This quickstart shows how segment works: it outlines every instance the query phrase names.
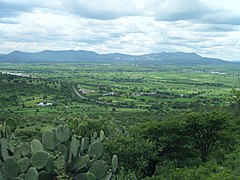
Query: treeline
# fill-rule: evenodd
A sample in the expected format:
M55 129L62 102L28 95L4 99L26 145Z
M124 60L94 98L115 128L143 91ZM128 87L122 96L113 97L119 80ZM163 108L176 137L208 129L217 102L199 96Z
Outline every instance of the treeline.
M16 136L22 141L28 141L32 139L41 139L41 132L45 131L46 127L51 128L55 127L63 123L67 123L74 133L81 137L88 136L95 132L104 131L106 136L104 143L106 160L111 161L107 158L117 154L119 161L119 168L117 174L118 179L221 179L235 179L240 178L240 174L238 173L240 153L239 139L240 123L240 118L235 114L223 111L223 108L221 112L217 111L208 112L204 111L196 112L168 114L161 114L156 113L152 114L146 113L122 113L114 112L110 114L66 114L62 113L35 115L29 116L17 114L9 114L0 117L3 122L12 116L20 127L16 129Z

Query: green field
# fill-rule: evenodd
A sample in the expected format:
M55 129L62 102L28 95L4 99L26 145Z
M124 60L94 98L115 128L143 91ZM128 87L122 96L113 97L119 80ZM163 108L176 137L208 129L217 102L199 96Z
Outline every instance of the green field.
M104 142L105 150L104 160L110 163L110 158L115 154L119 157L118 179L225 179L240 179L239 170L240 145L239 141L240 123L239 114L240 66L169 66L141 65L134 63L126 62L116 63L111 64L91 63L43 63L39 64L5 63L0 63L0 117L3 128L9 118L15 119L17 126L15 134L17 141L29 142L35 139L41 139L42 133L57 127L62 124L68 124L79 141L83 137L93 137L92 133L104 130L106 137ZM59 170L57 166L57 177L62 174L73 178L77 172ZM205 146L209 147L207 153L203 150ZM58 159L54 155L56 163ZM7 133L3 131L3 136ZM208 145L208 141L213 144Z
M72 64L1 64L0 72L21 73L30 76L29 78L21 78L29 87L34 86L39 89L40 93L33 93L34 99L25 95L18 95L18 104L25 104L26 107L36 107L37 103L44 101L48 101L59 105L57 107L67 106L75 111L76 107L84 108L86 103L91 105L91 101L78 104L78 101L71 88L71 84L75 86L79 92L83 92L83 96L89 98L90 100L102 102L104 106L111 106L133 108L139 108L150 109L156 107L160 104L166 108L157 108L160 109L166 109L170 108L179 109L188 109L197 106L228 106L231 101L231 89L234 88L238 89L240 86L239 68L230 66L226 67L209 67L205 66L193 67L162 66L142 67L135 64L123 63L106 65L93 63L75 64ZM17 109L8 105L7 109ZM59 97L55 96L58 91ZM64 94L67 94L68 99Z

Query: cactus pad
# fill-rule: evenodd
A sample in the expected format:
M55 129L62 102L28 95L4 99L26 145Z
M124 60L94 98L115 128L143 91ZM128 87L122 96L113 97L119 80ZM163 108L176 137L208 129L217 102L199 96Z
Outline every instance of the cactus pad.
M7 158L5 162L6 174L7 179L13 179L13 178L18 176L19 170L19 166L17 162L13 157L8 157L10 158Z
M89 148L88 153L90 156L94 156L97 158L95 159L99 159L103 154L104 150L102 143L98 141L96 141L92 143Z
M105 138L104 130L103 132L101 129L100 134L100 138L99 139L101 143Z
M111 172L107 173L107 174L104 178L104 180L112 180L113 173Z
M3 139L0 140L1 145L0 148L1 148L0 151L1 158L4 162L8 157L9 155L8 152L8 146L7 142Z
M20 150L23 157L24 155L24 157L28 155L29 153L30 155L30 150L31 152L30 147L28 143L22 143L20 146Z
M52 179L51 175L47 172L45 171L41 171L39 174L39 180L52 180Z
M10 126L6 126L5 129L5 137L8 139L10 139L12 134Z
M36 139L34 139L33 141L32 139L30 146L32 154L36 153L36 152L44 150L43 149L43 147L40 141Z
M31 161L31 163L33 166L34 167L37 169L42 169L45 165L46 167L47 160L49 156L49 153L48 153L44 151L39 151L35 153L32 157L30 161Z
M78 155L80 145L80 141L74 136L76 135L72 136L70 147L70 150L74 158L75 156L75 159Z
M28 169L30 165L30 161L27 157L23 157L25 158L22 158L17 161L19 165L19 169L20 173L25 173Z
M17 146L14 148L14 152L13 153L16 160L17 158L17 160L21 158L21 153L20 148L21 147Z
M57 128L55 134L56 132L56 138L57 138L59 142L63 143L67 142L70 138L70 129L68 125L62 126L64 125L59 125Z
M63 144L59 144L59 148L58 146L59 150L59 151L61 154L62 155L66 158L64 159L67 160L69 156L69 152L68 148L64 145Z
M112 172L115 173L116 173L118 166L118 159L117 155L114 155L112 159L111 168L112 168Z
M47 132L43 133L42 140L43 145L46 149L51 150L55 150L55 136L53 132L51 131L45 131Z
M5 125L10 127L11 132L14 132L17 126L16 121L12 118L10 118L6 120Z
M37 168L32 167L30 168L29 168L26 174L25 179L26 180L39 180L39 175L36 169Z
M91 173L81 173L77 175L77 179L82 180L96 180L95 176Z
M93 174L96 178L96 179L100 179L105 177L107 173L108 169L108 167L104 161L98 160L96 161L95 161L89 170L89 172Z
M48 173L53 174L54 170L54 156L50 155L47 160L46 167L46 169Z
M90 159L88 155L84 155L86 156L80 156L76 159L74 161L74 170L76 171L80 171L87 168L88 166L88 162Z

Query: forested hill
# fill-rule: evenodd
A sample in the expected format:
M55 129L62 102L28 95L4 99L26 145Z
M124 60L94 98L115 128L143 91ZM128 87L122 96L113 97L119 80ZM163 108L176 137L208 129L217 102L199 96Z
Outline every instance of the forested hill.
M99 54L95 52L91 51L87 51L81 50L78 51L70 50L55 51L45 50L45 51L33 53L17 51L8 54L0 55L0 61L5 62L80 62L84 61L93 62L109 62L128 61L140 63L148 63L150 62L154 64L165 65L218 65L233 64L230 62L219 59L203 57L195 53L173 52L168 52L154 53L142 55L131 55L115 53L109 54Z

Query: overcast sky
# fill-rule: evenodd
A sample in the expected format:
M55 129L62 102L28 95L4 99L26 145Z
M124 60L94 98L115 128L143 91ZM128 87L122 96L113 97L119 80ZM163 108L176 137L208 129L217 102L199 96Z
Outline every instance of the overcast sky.
M48 49L53 50L71 49L78 50L82 49L95 51L99 53L110 53L115 52L133 54L141 54L166 51L173 52L177 51L190 52L195 52L203 56L214 57L230 60L240 60L240 0L0 0L0 53L8 53L15 50L34 52Z

